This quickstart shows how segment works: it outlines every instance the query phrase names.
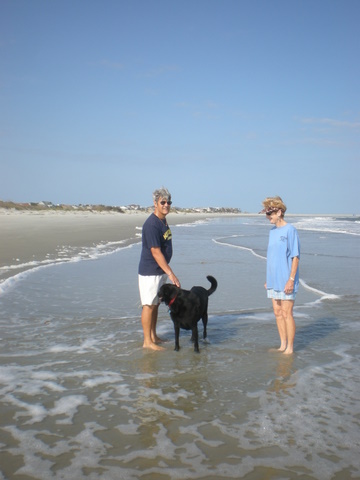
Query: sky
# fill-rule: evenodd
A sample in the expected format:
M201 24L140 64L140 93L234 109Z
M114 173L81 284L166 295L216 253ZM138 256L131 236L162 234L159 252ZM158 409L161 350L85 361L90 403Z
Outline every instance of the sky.
M176 207L234 207L246 212L259 212L264 197L281 195L290 213L360 214L359 188L360 170L360 0L0 0L0 200L26 202L50 201L56 204L152 205L152 191L162 186L168 187Z

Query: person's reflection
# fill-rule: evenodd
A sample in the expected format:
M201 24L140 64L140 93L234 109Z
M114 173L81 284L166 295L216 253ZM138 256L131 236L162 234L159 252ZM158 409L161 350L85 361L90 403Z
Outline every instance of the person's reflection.
M136 414L140 419L142 424L146 424L159 421L159 412L157 405L161 392L161 387L159 391L159 366L160 358L158 355L149 355L144 355L138 362L138 373L137 377L139 381L137 390L138 392L136 404Z
M184 358L179 355L168 357L164 364L164 356L146 354L138 362L137 373L138 384L137 388L136 413L142 424L147 424L153 422L166 424L170 421L185 421L194 410L201 410L203 405L213 394L213 386L207 375L206 361L205 357L195 356Z
M296 386L296 382L295 373L296 373L293 368L294 355L276 355L276 377L268 390L270 392L274 392L277 394L289 394L291 389Z

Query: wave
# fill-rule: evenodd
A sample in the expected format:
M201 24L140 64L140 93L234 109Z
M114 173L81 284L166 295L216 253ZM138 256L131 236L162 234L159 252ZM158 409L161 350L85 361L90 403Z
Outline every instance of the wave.
M131 248L138 243L123 246L126 240L114 242L109 242L105 244L100 244L95 247L91 247L86 249L82 248L80 252L78 251L71 256L71 249L66 250L70 255L51 259L48 258L43 260L35 261L0 267L0 271L6 273L13 270L22 270L22 271L5 279L0 282L0 297L6 293L10 289L14 287L18 283L33 273L42 269L68 263L74 263L87 260L96 260L104 256L112 254L124 249ZM63 250L57 254L60 255L64 255L64 250Z
M253 248L236 245L229 243L221 241L220 240L222 239L212 239L213 242L219 245L224 246L230 247L234 248L248 251L253 255L256 257L266 260L266 257L263 256L255 252L255 250L251 249ZM238 235L234 235L230 237L225 237L228 238L236 238L240 236Z
M356 236L360 236L360 224L357 220L352 217L346 218L322 217L312 217L310 218L292 219L292 224L299 230L329 233L351 235Z
M300 284L307 290L312 292L321 297L314 303L320 302L324 300L331 300L340 299L341 296L334 294L324 292L309 285L303 280L299 279ZM247 251L256 257L261 259L266 260L266 257L257 253L256 251L249 247L240 246L225 242L220 239L212 239L213 242L219 245L238 249ZM233 235L230 237L223 237L226 238L236 238L240 235Z
M209 224L210 220L208 219L204 219L202 220L197 220L191 223L187 223L175 224L171 225L171 228L180 227L192 228L196 227L200 225L204 225Z
M299 281L302 286L307 290L312 292L322 297L315 302L316 303L325 300L334 300L339 299L342 297L341 296L334 294L327 293L315 288L308 285L305 281L300 278Z

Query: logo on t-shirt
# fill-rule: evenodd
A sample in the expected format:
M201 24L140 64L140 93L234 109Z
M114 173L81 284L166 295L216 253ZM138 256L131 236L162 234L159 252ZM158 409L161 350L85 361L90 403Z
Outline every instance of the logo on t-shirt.
M170 228L163 234L164 241L165 240L171 240L172 238L172 234Z

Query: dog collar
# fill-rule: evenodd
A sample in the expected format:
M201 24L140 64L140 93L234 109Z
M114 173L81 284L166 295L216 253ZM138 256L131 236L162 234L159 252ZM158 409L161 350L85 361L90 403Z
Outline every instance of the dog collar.
M169 307L173 304L177 297L177 295L171 299L168 305Z

